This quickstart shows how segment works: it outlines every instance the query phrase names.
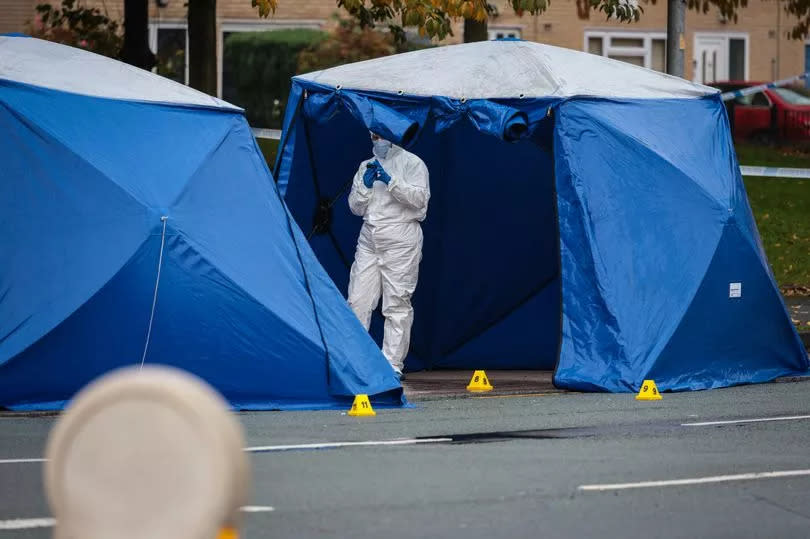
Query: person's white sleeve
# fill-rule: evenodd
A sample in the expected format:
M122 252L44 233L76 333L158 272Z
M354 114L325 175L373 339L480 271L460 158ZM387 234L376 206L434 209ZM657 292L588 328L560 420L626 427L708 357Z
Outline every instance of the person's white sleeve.
M348 199L350 209L353 214L362 217L365 215L373 191L363 183L363 175L366 169L365 162L363 162L354 177L351 190Z
M401 203L408 205L418 210L426 209L430 197L429 180L429 175L427 167L421 160L417 160L408 167L408 172L402 177L393 177L388 185L388 189L392 196Z

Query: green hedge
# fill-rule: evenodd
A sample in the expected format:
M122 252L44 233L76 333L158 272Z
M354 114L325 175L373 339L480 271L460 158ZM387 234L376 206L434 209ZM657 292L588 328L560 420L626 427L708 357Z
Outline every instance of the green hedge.
M258 32L239 32L227 34L224 41L223 60L223 99L246 109L246 116L251 125L256 127L275 128L281 127L283 111L290 89L290 78L296 74L299 53L304 49L325 40L328 34L319 30L296 29Z

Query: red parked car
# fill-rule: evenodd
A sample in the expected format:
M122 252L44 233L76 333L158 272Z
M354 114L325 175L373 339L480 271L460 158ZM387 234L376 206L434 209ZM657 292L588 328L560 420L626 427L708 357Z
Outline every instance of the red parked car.
M797 142L802 141L810 141L810 98L795 89L788 87L766 89L760 92L733 99L726 102L734 139L749 139L757 142L768 143L787 141ZM755 82L730 81L711 84L723 92L741 89L765 83Z

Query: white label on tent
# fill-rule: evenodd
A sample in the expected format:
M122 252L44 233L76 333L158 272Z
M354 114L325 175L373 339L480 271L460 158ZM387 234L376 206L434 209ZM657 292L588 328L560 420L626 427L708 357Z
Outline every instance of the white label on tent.
M733 282L729 284L729 298L740 298L742 293L742 283L738 282Z

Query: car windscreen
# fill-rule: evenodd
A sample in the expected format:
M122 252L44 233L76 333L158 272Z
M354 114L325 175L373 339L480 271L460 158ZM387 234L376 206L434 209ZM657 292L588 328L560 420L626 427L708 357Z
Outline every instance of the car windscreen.
M775 88L771 90L776 93L779 97L788 103L794 105L810 105L810 98L799 93L791 89L787 88Z

